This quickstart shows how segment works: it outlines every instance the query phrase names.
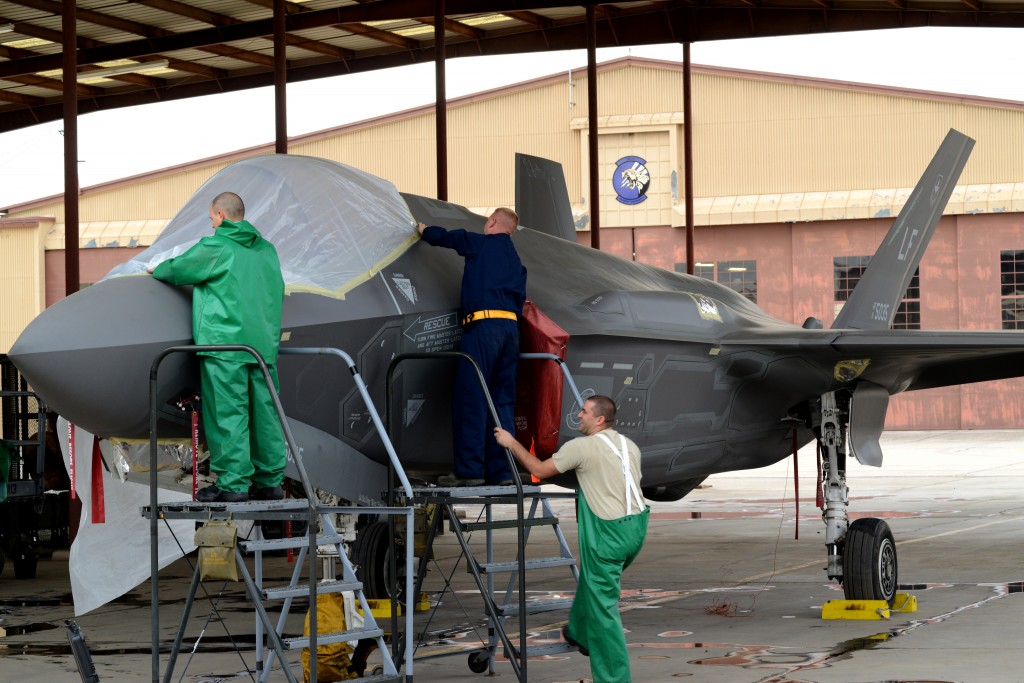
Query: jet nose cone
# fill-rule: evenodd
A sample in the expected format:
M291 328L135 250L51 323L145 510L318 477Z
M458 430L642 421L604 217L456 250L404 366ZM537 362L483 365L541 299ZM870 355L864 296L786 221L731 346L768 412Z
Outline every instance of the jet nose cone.
M147 276L130 276L102 281L54 304L31 322L7 354L31 386L55 412L96 435L146 439L149 432L149 377L152 364L158 353L171 346L192 344L190 291L167 285ZM184 416L166 408L166 402L191 388L198 390L197 364L192 354L171 354L160 364L158 398L163 418L184 425ZM172 436L161 428L160 436Z

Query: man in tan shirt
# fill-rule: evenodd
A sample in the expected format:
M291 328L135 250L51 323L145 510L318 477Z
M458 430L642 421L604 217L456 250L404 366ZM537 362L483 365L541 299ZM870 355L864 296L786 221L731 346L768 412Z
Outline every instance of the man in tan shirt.
M541 462L504 429L496 428L493 433L499 444L509 449L524 468L541 480L575 469L580 488L577 511L580 564L579 585L563 635L568 642L590 657L593 679L602 683L629 683L631 679L628 656L618 605L622 572L636 557L643 546L649 515L640 493L640 451L635 443L612 429L616 414L615 402L604 396L592 396L586 400L578 415L582 437L567 442L549 459Z

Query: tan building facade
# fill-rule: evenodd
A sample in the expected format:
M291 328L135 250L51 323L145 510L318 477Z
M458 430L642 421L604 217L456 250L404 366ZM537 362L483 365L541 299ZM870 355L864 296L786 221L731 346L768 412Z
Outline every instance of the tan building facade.
M842 303L849 276L859 272L902 206L947 130L953 126L978 142L920 269L918 287L902 322L926 329L999 329L1018 312L1013 276L1019 266L1024 294L1024 136L1024 103L993 100L697 66L693 68L693 169L696 271L742 290L770 315L799 324L811 315L830 325ZM602 250L669 269L685 270L682 68L674 63L628 58L599 66L599 215ZM589 244L589 211L587 77L582 69L450 101L448 109L449 199L484 213L494 206L514 205L514 156L519 151L562 163L581 241ZM273 152L270 145L84 189L80 196L80 258L83 284L95 281L113 265L142 249L207 178L238 157ZM425 107L291 139L289 153L331 158L389 179L402 191L435 195L434 109ZM31 317L63 296L63 202L56 197L11 207L0 223L7 287L0 297L0 352L4 352ZM1023 379L900 395L890 405L888 429L1015 428L1021 425Z

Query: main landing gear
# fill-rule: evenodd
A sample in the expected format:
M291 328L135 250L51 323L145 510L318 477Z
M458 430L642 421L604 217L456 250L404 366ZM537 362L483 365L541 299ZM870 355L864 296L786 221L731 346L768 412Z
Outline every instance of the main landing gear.
M849 491L846 482L846 452L850 396L848 392L830 392L822 395L815 414L815 432L819 441L822 475L820 484L823 503L823 518L826 524L827 570L829 579L836 580L843 586L845 598L853 600L884 600L893 605L898 583L898 563L894 537L887 523L877 518L856 519L850 524L848 515Z

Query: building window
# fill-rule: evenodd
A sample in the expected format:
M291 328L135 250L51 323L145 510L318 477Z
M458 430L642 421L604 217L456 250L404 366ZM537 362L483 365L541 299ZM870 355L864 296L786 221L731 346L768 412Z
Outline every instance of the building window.
M744 296L754 303L757 303L757 284L756 261L724 261L716 263L697 262L694 267L694 275L699 277L717 282L731 289ZM686 263L675 263L676 272L686 272Z
M1024 330L1024 250L1000 251L1002 329L1013 330Z
M835 316L840 311L869 265L872 256L834 257L834 286ZM920 329L920 296L919 269L917 269L898 308L891 327L893 329Z
M697 262L694 267L694 275L701 278L715 281L715 269L713 263L703 263Z

